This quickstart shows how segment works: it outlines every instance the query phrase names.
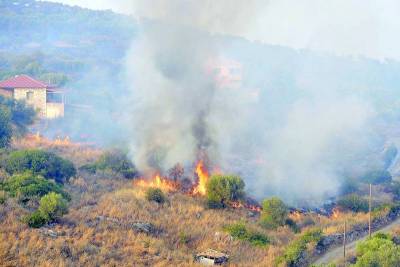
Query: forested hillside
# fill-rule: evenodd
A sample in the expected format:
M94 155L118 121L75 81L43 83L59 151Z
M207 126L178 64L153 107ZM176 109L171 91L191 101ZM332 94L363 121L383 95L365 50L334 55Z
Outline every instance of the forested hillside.
M83 73L88 71L93 67L118 70L120 62L129 46L135 31L135 22L132 18L107 11L94 11L77 7L71 7L59 4L29 0L12 1L0 0L0 27L1 31L0 40L0 79L20 73L24 73L62 85L72 78L81 77Z

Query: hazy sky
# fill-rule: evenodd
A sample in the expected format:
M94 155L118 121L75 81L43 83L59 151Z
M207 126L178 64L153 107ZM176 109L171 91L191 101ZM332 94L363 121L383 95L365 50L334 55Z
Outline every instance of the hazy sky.
M359 55L380 59L393 58L400 60L400 1L396 0L265 0L257 15L245 33L239 34L251 40L257 40L271 44L278 44L298 48L304 48L328 51L336 54ZM126 0L54 0L54 2L60 2L98 9L111 9L118 12L131 13L141 17L148 14L141 14L135 8L134 1ZM157 2L163 1L168 4L168 0L152 0ZM181 0L186 3L189 0ZM236 9L226 8L230 10Z

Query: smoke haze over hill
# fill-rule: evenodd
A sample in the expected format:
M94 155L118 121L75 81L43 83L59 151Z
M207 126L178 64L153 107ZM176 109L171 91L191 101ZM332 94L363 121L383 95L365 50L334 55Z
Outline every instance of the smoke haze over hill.
M319 67L312 62L303 62L302 70L296 74L295 82L298 89L288 92L274 88L259 89L246 86L221 86L206 66L226 57L229 45L219 43L209 32L213 25L218 25L221 32L228 31L235 21L244 31L251 22L247 18L257 18L257 2L240 7L247 16L238 18L233 11L224 9L224 5L202 4L178 1L165 5L160 1L158 6L150 5L146 2L134 1L143 13L160 12L157 16L160 20L150 23L141 23L141 33L139 39L135 40L127 60L127 73L132 82L130 103L132 108L126 124L131 125L132 154L137 165L142 171L158 169L165 171L178 162L190 167L198 156L199 149L205 150L213 163L227 172L234 172L242 175L253 194L261 197L267 194L277 194L289 200L297 200L304 197L319 200L336 192L344 175L358 171L354 164L363 165L363 159L376 148L370 137L372 133L371 122L375 113L369 98L360 96L357 92L328 87L325 80L312 80L312 86L307 86L308 80L317 77L308 77L308 73ZM257 72L264 72L260 67Z
M53 71L64 71L73 78L66 86L72 88L69 98L76 103L83 99L90 108L90 117L78 112L67 125L72 137L88 134L96 135L100 143L122 145L130 149L132 157L143 172L156 169L166 170L178 162L183 164L190 170L200 151L206 151L212 163L227 173L236 173L244 178L250 193L260 198L270 195L278 195L294 201L304 198L320 200L336 192L344 179L358 175L367 169L380 168L381 162L380 155L384 145L391 142L377 122L398 116L399 64L394 61L380 62L372 60L340 57L308 51L299 51L284 47L267 45L217 33L234 31L241 36L252 29L255 22L265 16L265 6L260 6L258 1L239 5L227 10L222 4L214 6L205 2L173 1L167 6L162 0L150 6L147 1L133 1L126 11L140 8L141 12L155 19L136 19L105 12L93 13L115 21L103 29L104 20L92 19L85 25L85 18L93 18L91 11L42 2L44 6L50 5L49 12L34 18L35 23L23 24L23 33L36 33L39 44L41 35L61 29L68 29L42 42L55 43L72 43L76 40L85 41L79 46L68 48L53 47L55 53L65 53L67 57L83 59L80 55L90 50L92 60L85 62L85 71L79 71L79 78L67 68L55 63ZM65 16L82 13L80 23L91 35L74 30L69 20L59 20L55 26L45 23L47 16ZM234 84L218 79L216 69L222 67L223 71L233 71ZM11 5L10 19L24 21L27 17ZM24 52L24 42L17 40L14 45ZM29 13L35 6L24 6L24 12ZM96 43L98 36L108 37ZM109 54L113 57L104 59L103 54ZM19 31L17 25L12 31Z

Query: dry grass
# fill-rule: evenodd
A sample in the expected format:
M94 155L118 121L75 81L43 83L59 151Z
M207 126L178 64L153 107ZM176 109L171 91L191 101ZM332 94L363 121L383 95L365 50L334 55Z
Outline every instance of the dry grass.
M205 208L204 200L179 193L169 193L167 203L160 205L146 200L142 188L134 186L133 181L106 175L92 175L80 173L65 187L72 196L69 213L56 225L50 228L59 235L51 238L43 229L29 229L20 219L29 212L11 198L4 205L0 205L0 266L197 266L193 261L193 255L210 247L230 255L229 266L274 266L275 259L283 253L285 246L295 238L295 234L287 227L282 227L275 231L266 231L257 224L258 217L253 217L244 209L211 210ZM17 148L39 148L51 149L75 162L78 166L95 160L103 151L74 144L56 145L47 141L31 139L14 142ZM303 226L302 231L315 226L323 228L325 233L340 232L344 216L355 223L366 220L366 214L341 214L336 218L328 218L314 214L302 214L294 218L298 224ZM242 220L246 221L248 227L268 235L272 240L272 245L263 248L255 247L244 241L232 240L222 229L224 225ZM134 222L146 222L154 224L161 231L154 236L136 232L127 225Z
M77 143L71 142L68 138L51 140L45 138L38 135L29 135L23 138L13 140L13 147L17 149L43 149L47 150L52 151L63 156L64 157L69 159L75 163L78 167L88 163L94 162L99 157L103 154L102 150L97 148Z
M1 222L0 259L0 266L194 266L193 255L207 248L211 248L225 252L231 255L231 266L271 266L273 257L277 254L278 248L254 248L247 243L233 240L221 231L224 225L246 218L246 210L208 210L204 208L203 200L176 193L168 195L169 202L163 205L147 202L141 189L134 188L131 182L120 182L120 189L103 195L98 200L90 199L91 193L90 188L86 197L73 201L68 215L64 217L61 223L51 229L63 235L55 238L44 235L40 230L27 228L19 219L27 212L11 199L6 205L1 206L0 214L6 214ZM97 219L99 215L128 224L132 222L151 222L162 231L158 235L152 236L136 232L120 225L111 223L107 220L101 221L94 226L88 223ZM287 242L289 229L282 228L272 236L279 245ZM266 232L257 226L253 218L248 218L248 223L259 231ZM78 178L71 187L78 186L85 182L83 178ZM62 250L69 250L71 254L68 258L63 256ZM108 183L105 178L99 178L104 188ZM183 234L188 242L180 240ZM85 201L87 197L91 201Z

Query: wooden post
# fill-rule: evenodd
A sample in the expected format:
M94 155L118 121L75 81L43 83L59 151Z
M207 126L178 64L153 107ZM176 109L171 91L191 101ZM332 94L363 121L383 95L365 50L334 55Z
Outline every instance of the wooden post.
M344 267L346 267L346 221L345 219L344 224L343 240L343 255Z
M372 185L370 182L369 187L369 236L370 238L372 233L371 228L371 213L372 197Z

